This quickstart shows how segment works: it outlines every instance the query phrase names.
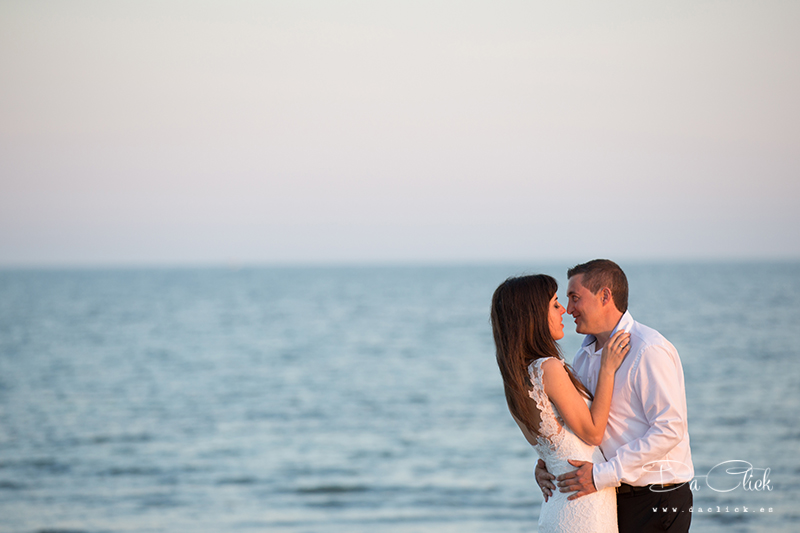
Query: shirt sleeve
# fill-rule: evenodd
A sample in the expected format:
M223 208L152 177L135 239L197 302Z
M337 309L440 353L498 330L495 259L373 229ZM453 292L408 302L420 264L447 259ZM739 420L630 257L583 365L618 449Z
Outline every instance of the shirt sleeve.
M680 362L674 348L658 345L651 345L644 348L638 365L634 371L632 387L635 397L641 401L644 416L650 428L643 436L620 447L617 451L617 455L607 462L595 464L593 468L593 477L597 490L618 486L622 483L630 483L638 480L649 463L663 459L667 453L680 443L687 430L685 394L682 384Z

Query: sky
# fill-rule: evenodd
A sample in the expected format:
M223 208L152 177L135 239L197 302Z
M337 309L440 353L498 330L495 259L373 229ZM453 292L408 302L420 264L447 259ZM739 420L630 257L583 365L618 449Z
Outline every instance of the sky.
M493 262L568 259L685 260L799 259L800 249L800 1L543 2L527 1L138 1L5 1L0 4L0 266Z

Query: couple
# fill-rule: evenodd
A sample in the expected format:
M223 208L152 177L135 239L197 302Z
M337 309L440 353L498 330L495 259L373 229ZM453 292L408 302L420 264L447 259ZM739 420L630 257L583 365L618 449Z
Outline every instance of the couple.
M577 265L568 271L567 309L558 302L556 280L546 274L506 279L493 294L491 313L492 327L509 410L530 444L535 448L540 457L535 473L544 497L539 519L539 532L688 532L691 519L692 494L688 483L694 475L689 444L683 370L677 351L661 334L635 321L627 310L628 284L624 272L612 261L600 259ZM575 319L577 332L587 335L571 367L564 362L556 341L564 337L562 316L566 311Z

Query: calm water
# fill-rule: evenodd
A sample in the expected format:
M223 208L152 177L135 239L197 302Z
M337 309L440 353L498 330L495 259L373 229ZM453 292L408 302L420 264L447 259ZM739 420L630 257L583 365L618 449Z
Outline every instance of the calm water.
M301 268L291 269L0 271L0 531L6 532L372 532L535 532L541 496L531 474L536 458L507 413L493 351L487 312L492 291L505 277L527 271L552 273L565 287L565 265L411 268ZM796 339L800 322L800 263L753 264L622 265L630 276L632 316L664 333L680 351L686 375L692 445L697 474L705 474L722 461L741 460L768 471L771 491L713 491L701 479L694 500L706 512L694 515L693 531L794 531L800 521L800 425L800 354ZM561 343L570 361L581 340L573 331ZM716 487L734 487L733 476L713 476Z

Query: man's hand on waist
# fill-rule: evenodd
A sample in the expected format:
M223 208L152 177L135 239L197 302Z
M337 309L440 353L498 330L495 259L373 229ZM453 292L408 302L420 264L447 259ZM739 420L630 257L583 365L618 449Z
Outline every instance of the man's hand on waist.
M573 500L597 491L593 478L593 463L589 462L573 460L569 460L570 464L578 468L575 470L561 475L556 478L558 487L560 492L564 493L575 492L567 500Z

